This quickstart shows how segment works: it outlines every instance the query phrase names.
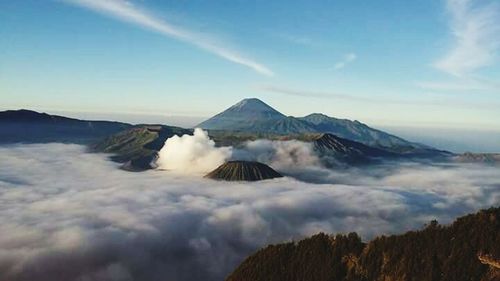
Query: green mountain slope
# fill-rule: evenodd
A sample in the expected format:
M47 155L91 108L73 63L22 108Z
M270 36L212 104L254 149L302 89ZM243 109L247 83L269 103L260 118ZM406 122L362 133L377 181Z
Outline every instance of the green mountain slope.
M154 168L154 161L157 157L157 153L163 146L166 140L175 135L192 134L192 130L162 125L138 125L132 128L107 137L91 146L92 150L96 152L113 153L112 160L122 163L124 163L123 168L133 171L139 171Z

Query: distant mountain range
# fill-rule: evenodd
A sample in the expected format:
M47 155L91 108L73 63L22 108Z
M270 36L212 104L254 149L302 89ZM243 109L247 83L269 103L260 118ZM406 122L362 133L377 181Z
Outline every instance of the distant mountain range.
M459 218L451 226L442 226L433 221L424 230L407 232L401 235L381 236L367 243L362 242L356 233L332 235L319 234L300 241L267 246L246 259L227 277L226 281L287 281L291 280L338 281L378 281L387 280L410 281L464 281L468 280L487 281L500 281L500 208L492 208Z
M258 99L245 99L221 113L200 124L202 128L208 129L210 137L220 146L238 146L247 141L259 139L282 140L298 140L313 143L313 147L321 156L327 166L337 166L367 164L376 158L423 157L447 157L453 154L410 142L367 126L357 121L338 119L319 114L312 114L301 118L287 117ZM166 140L174 135L192 134L192 129L186 129L164 125L134 125L118 122L81 120L27 110L8 110L0 113L0 143L28 143L61 142L88 144L93 151L98 152L113 153L112 160L123 163L123 169L139 171L155 168L154 164L159 151Z
M105 121L91 121L81 120L27 110L9 110L0 112L0 143L29 142L61 142L84 143L110 135L132 127L132 125L126 123Z
M319 113L314 113L301 118L286 116L260 100L253 98L243 100L224 111L201 123L197 127L209 130L215 130L230 131L252 133L261 133L283 135L313 133L329 133L339 137L355 141L373 147L381 148L395 152L411 152L415 150L426 149L430 148L423 145L411 142L385 132L370 127L358 121L353 121L345 119L339 119L327 116Z

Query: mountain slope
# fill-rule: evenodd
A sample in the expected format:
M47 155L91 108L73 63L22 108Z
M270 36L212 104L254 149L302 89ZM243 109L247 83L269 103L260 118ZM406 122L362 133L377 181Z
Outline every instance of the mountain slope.
M258 99L251 98L249 99L245 99L234 105L224 111L201 123L196 127L212 130L250 130L259 127L261 122L271 122L285 118L285 116L268 105Z
M112 160L117 162L124 163L123 168L127 170L136 171L140 171L154 168L153 163L157 156L157 152L162 148L166 140L175 135L192 134L192 130L162 125L137 125L137 126L109 136L92 145L92 150L96 152L113 153Z
M0 112L0 143L29 142L29 143L50 142L66 142L85 143L123 130L131 127L132 125L118 122L102 121L89 121L70 118L27 110L9 110Z
M492 165L496 164L500 164L500 153L475 153L467 152L460 155L456 155L453 159L454 161L466 163L477 163L492 164Z
M500 271L497 267L500 263L500 208L493 208L457 219L451 226L440 226L434 220L424 230L412 231L402 235L383 236L376 238L368 243L363 243L356 233L332 236L324 234L319 234L303 240L297 243L293 242L268 246L249 257L225 280L230 281L262 281L266 280L281 281L295 280L328 281L379 281L386 280L409 281L464 281L468 280L487 281L500 280Z
M403 139L379 130L374 129L358 121L352 121L344 119L339 119L316 113L303 117L299 118L283 115L265 103L257 99L245 99L226 110L199 124L198 127L210 130L234 131L251 133L288 135L293 134L320 133L330 133L343 138L353 140L369 146L381 148L395 152L401 153L412 152L416 149L428 149L424 146L419 144L412 143Z
M313 141L312 140L314 148L323 158L329 156L333 157L336 161L340 161L345 163L352 164L369 163L374 158L378 158L382 157L386 158L399 156L398 154L378 148L368 146L358 142L338 137L329 133L319 134Z
M327 115L317 113L313 113L299 119L313 125L315 129L321 132L330 133L334 134L340 137L360 142L369 146L389 148L394 149L398 149L402 151L415 147L419 147L420 145L409 142L403 139L379 130L374 129L358 121L353 121L345 119L339 119L327 116Z
M283 177L283 176L270 167L262 163L257 162L245 161L230 161L223 164L216 169L205 176L205 177L217 180L234 181L257 181L276 178Z

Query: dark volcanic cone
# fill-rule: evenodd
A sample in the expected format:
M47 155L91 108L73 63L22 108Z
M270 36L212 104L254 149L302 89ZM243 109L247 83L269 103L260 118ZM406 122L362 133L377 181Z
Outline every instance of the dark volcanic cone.
M216 169L205 176L205 177L217 180L236 181L256 181L275 178L284 177L270 167L262 163L257 162L243 161L230 161L223 164Z

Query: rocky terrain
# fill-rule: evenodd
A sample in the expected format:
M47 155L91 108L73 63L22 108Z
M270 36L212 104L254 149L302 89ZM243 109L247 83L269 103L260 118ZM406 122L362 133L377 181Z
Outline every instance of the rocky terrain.
M458 162L467 163L475 163L494 164L500 164L500 154L496 153L474 153L468 152L455 156L453 159Z

